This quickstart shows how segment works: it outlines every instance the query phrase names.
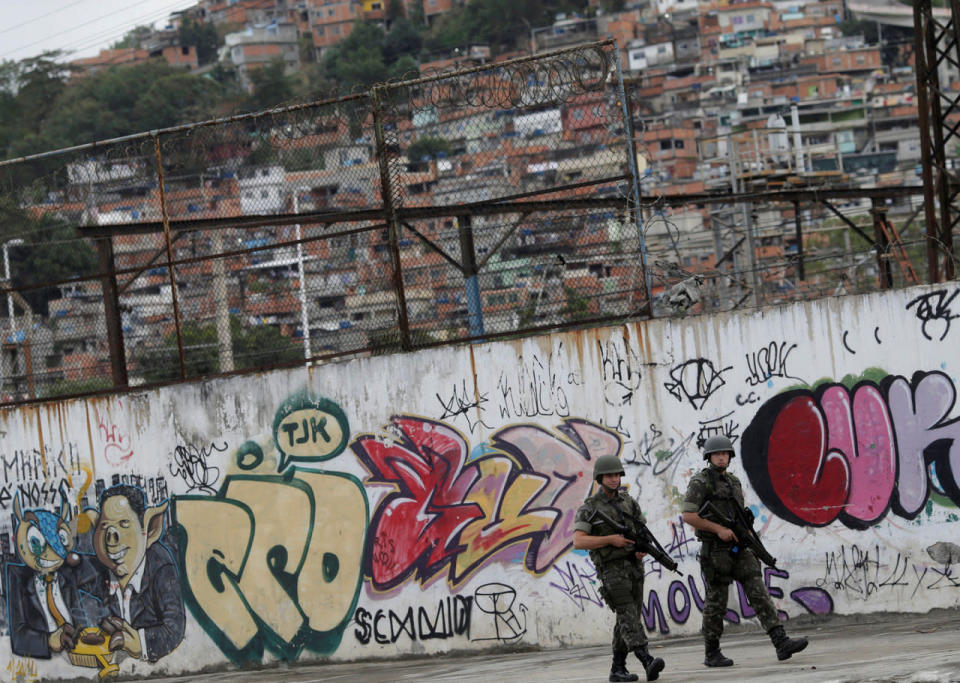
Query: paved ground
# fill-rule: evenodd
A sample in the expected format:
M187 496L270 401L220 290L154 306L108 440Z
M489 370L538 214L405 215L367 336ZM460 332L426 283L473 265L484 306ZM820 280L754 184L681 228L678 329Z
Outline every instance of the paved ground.
M668 663L659 680L688 682L749 681L942 683L960 681L960 611L938 610L925 616L897 615L871 615L861 618L806 625L790 622L789 634L809 636L810 647L786 662L777 662L770 641L758 631L729 631L723 642L723 652L736 661L734 668L709 670L702 665L703 651L700 639L690 638L658 640L651 651ZM610 663L608 648L594 647L561 650L289 667L285 669L217 673L162 680L166 682L183 681L261 683L310 683L322 681L377 683L408 681L453 682L606 681ZM639 673L639 665L631 655L628 667Z

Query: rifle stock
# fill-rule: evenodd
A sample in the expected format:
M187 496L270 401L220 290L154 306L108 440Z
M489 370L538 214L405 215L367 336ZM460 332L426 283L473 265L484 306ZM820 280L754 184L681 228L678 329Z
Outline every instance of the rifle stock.
M747 521L744 509L736 508L734 520L723 516L711 501L706 501L698 513L702 517L710 519L704 515L711 515L719 522L723 524L733 531L738 540L738 544L752 549L759 559L771 568L778 569L775 558L767 551L759 537L753 528L753 520Z
M682 574L678 568L677 562L673 560L662 546L656 539L643 522L638 519L634 519L638 531L635 533L617 523L604 513L599 510L594 510L593 516L598 517L633 544L639 552L643 552L648 554L669 570Z

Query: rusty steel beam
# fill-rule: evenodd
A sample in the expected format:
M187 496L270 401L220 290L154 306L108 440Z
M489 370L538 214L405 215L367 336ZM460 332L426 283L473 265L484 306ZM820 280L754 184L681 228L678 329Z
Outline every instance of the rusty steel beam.
M758 193L703 193L668 195L642 202L642 206L678 207L693 204L707 204L749 202L767 203L786 202L820 202L824 200L881 199L896 199L924 194L924 186L900 186L894 187L793 190ZM612 197L513 201L516 197L506 197L496 200L452 205L417 207L395 207L397 219L405 222L432 218L461 215L465 212L475 215L498 215L523 212L546 212L568 210L583 211L610 208L629 209L627 197ZM328 224L370 221L386 222L387 214L382 208L348 211L331 211L290 214L251 215L211 219L169 220L170 231L194 231L231 228L240 229L300 224ZM120 235L160 233L164 231L163 221L135 223L80 226L76 228L81 236L92 238ZM566 190L567 186L549 189L542 194L552 194ZM618 177L602 179L591 184L600 184L622 179Z
M941 84L940 67L945 63L960 67L960 0L947 0L951 14L946 21L938 20L933 13L932 0L914 0L914 49L916 66L918 113L921 141L924 205L926 225L928 272L930 282L949 280L955 278L953 235L953 228L960 217L960 204L957 200L960 188L947 167L947 146L960 144L957 127L949 123L949 116L955 115L960 103L960 94L950 91L949 84Z

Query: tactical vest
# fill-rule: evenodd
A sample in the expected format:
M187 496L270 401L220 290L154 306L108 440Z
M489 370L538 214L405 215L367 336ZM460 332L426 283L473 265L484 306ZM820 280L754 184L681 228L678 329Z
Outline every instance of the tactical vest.
M703 469L707 486L707 494L705 500L712 503L726 519L735 519L736 510L744 507L741 489L729 473L724 476L725 481L721 481L721 477L718 471L711 467ZM697 529L695 536L702 541L708 540L715 541L719 540L718 536L711 532ZM720 523L715 514L707 513L700 514L706 519Z
M632 531L637 531L632 516L624 507L632 507L629 501L619 505L619 501L604 501L596 499L591 507L598 508L615 522ZM595 567L599 569L604 565L621 559L633 559L635 547L619 548L609 545L589 551L589 556ZM601 536L620 534L618 530L599 518L595 518L591 523L592 527L590 535ZM605 495L600 491L597 496Z

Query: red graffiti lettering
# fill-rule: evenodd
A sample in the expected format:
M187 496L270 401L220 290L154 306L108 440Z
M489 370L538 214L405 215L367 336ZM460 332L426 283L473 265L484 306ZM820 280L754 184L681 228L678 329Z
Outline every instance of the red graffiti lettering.
M524 542L524 567L537 574L545 572L571 547L573 515L591 488L590 460L601 454L619 454L621 443L615 432L582 420L568 419L554 433L535 426L507 427L494 434L484 454L465 464L470 449L461 435L445 424L409 417L394 417L391 424L395 435L390 440L370 435L360 436L351 447L371 474L368 484L385 483L397 488L379 504L371 520L366 570L377 590L387 590L414 574L418 581L424 582L449 565L449 583L457 586L503 548Z
M960 499L960 460L952 445L960 442L960 421L944 419L952 410L956 390L946 374L918 373L911 384L901 377L889 377L880 385L865 381L851 389L839 384L823 385L817 391L797 390L778 395L763 406L744 433L742 452L745 468L753 486L768 507L783 518L800 525L823 526L837 520L852 528L865 529L881 520L892 506L896 513L909 519L917 516L933 484L957 503ZM928 468L936 473L936 482L929 482Z

